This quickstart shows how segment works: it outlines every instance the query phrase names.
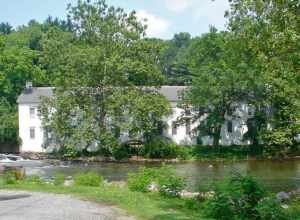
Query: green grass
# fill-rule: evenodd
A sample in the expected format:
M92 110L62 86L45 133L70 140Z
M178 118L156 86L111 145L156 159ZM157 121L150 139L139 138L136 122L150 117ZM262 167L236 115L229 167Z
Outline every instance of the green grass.
M188 200L186 200L175 198L167 198L156 194L133 192L126 187L121 188L116 186L87 187L77 186L67 187L59 186L55 186L48 184L35 184L23 182L12 185L2 185L0 189L13 190L19 190L39 192L62 194L66 194L74 196L78 198L95 202L104 203L110 205L116 206L124 210L129 214L141 219L148 220L205 220L201 217L201 213L196 209L200 210L200 208L188 208Z

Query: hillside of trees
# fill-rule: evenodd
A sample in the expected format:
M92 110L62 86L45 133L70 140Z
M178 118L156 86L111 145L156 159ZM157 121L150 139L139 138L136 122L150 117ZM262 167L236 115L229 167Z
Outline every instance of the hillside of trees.
M70 88L75 85L89 86L110 85L133 85L137 86L184 85L190 86L182 101L195 109L195 120L207 113L207 120L197 129L200 133L214 137L216 146L220 137L220 127L226 120L224 116L233 112L237 107L236 103L245 102L255 108L255 116L247 122L249 130L244 138L250 140L254 145L264 141L272 150L284 147L293 148L296 144L294 137L299 134L300 102L300 8L298 0L286 0L282 1L264 0L231 0L230 9L225 15L229 21L225 31L219 31L211 26L209 33L194 37L187 33L177 33L170 41L145 37L145 27L137 21L134 12L127 15L122 9L114 8L112 12L105 8L108 14L90 14L87 18L81 11L90 10L89 6L99 9L100 5L83 2L68 10L69 20L48 17L44 22L30 21L26 26L14 27L4 21L0 27L0 144L18 144L18 132L16 99L23 89L26 81L32 81L34 86L63 86ZM144 124L142 115L146 112L134 111L132 106L128 111L132 111L138 123L131 125L133 130L151 128L157 124ZM107 104L107 108L117 111L116 106L124 106L130 95L137 97L135 91L126 97L118 97L119 103ZM126 25L131 25L132 29L127 31L115 22L126 19ZM85 22L94 17L96 21L91 28ZM152 97L154 101L166 106L162 100ZM159 117L168 111L166 107L158 110L163 112ZM128 42L135 42L130 49L126 46ZM94 75L100 71L108 75ZM121 34L123 39L116 37L109 37ZM78 75L79 80L75 80L74 74ZM82 66L75 65L77 60ZM104 31L97 32L96 27ZM120 77L112 74L117 72ZM126 75L126 82L122 77ZM156 109L147 109L151 112Z

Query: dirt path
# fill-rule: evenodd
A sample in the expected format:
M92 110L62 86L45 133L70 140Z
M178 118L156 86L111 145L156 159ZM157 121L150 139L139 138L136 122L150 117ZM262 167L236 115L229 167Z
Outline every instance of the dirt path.
M8 191L0 191L0 220L135 220L135 218L121 214L121 211L115 208L104 205L94 203L73 198L71 196L39 193Z

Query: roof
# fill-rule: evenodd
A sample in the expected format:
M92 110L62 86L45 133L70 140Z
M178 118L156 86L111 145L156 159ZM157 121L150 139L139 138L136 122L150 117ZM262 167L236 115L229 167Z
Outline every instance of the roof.
M34 104L39 103L41 102L41 98L46 97L50 98L54 95L53 94L54 87L32 87L31 90L25 89L18 98L17 101L20 104ZM179 93L186 89L186 87L184 86L163 86L158 89L159 93L166 97L166 99L170 102L175 102L179 101Z
M53 92L54 88L52 87L33 87L29 90L30 89L25 89L18 98L17 101L17 103L21 104L25 104L30 103L30 104L39 103L41 102L41 98L45 97L49 97L50 99L53 95Z

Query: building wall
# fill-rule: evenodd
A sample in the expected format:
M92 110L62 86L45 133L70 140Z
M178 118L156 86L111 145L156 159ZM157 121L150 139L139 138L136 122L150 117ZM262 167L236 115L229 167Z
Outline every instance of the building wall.
M41 147L43 146L44 134L42 127L41 120L38 114L38 104L19 104L19 135L22 141L22 144L20 150L22 152L42 152L45 150ZM221 132L221 136L220 145L230 145L234 144L237 145L250 144L247 142L242 141L243 136L247 131L246 122L249 116L249 107L245 104L241 104L234 114L237 116L233 118L226 115L227 122L222 126ZM184 110L176 107L176 103L171 103L172 107L172 114L168 117L164 119L166 122L167 126L164 132L165 136L171 139L176 143L182 145L189 145L196 144L197 138L191 134L189 136L187 133L187 128L186 124L182 123L178 124L175 134L173 132L173 125L177 120L184 112ZM212 145L213 141L211 137L203 137L201 142L205 145ZM35 138L30 138L30 129L34 127L35 133ZM228 121L232 121L232 132L228 132L228 127L227 125ZM190 124L190 130L194 129L202 119L197 122ZM30 108L35 108L35 113L33 117L30 114ZM128 134L123 134L122 139L123 141L128 139Z
M39 119L38 110L38 104L19 104L19 112L18 110L19 118L19 137L21 138L21 142L20 151L23 152L42 152L44 151L42 147L43 142L44 138L43 135L43 131L40 118ZM34 129L34 138L30 138L30 129ZM34 108L35 110L34 115L30 116L30 108Z

